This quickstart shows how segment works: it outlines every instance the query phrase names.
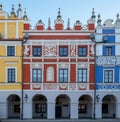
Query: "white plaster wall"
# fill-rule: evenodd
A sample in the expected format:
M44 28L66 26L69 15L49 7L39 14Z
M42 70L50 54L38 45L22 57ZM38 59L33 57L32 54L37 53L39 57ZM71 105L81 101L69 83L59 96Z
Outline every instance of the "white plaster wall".
M120 42L120 34L116 34L115 36L115 40L116 42Z
M102 51L103 45L97 44L96 47L96 56L102 56Z
M115 54L116 56L120 55L120 45L116 45L115 50Z
M96 34L95 39L96 42L101 42L102 40L102 34Z

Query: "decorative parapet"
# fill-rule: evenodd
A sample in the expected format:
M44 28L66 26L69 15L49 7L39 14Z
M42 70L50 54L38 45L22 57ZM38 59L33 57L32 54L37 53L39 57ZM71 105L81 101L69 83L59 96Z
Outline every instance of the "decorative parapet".
M97 57L96 58L96 64L99 65L120 65L120 57L116 56L99 56Z

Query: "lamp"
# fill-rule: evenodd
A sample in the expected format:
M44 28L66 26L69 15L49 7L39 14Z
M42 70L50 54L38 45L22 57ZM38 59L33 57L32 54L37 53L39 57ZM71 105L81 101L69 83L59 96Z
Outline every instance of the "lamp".
M106 36L103 36L103 41L104 43L108 41L108 35L104 35Z
M90 34L90 38L92 41L95 40L95 35L96 34L92 33Z
M99 94L97 94L96 97L96 101L99 102L100 101Z
M29 37L28 33L26 31L25 33L24 38L26 41Z
M28 96L25 92L24 98L26 102L28 100Z

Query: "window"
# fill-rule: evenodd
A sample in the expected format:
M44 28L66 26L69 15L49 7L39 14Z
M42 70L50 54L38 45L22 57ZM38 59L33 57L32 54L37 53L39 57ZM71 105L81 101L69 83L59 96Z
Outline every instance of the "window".
M107 83L112 83L113 81L113 70L105 70L104 73L104 82Z
M65 57L68 55L68 47L60 47L59 50L59 55Z
M35 112L38 113L46 113L47 111L47 105L45 104L40 103L42 104L35 104Z
M78 109L79 113L87 113L87 105L85 104L79 104Z
M15 47L13 46L8 46L7 49L7 56L15 56Z
M104 55L108 56L112 56L112 47L106 47L106 54Z
M82 83L87 82L87 69L81 68L82 69L78 69L78 82L84 82Z
M108 112L108 104L102 104L102 112L103 114L107 114Z
M68 69L60 69L59 72L59 82L66 82L64 83L68 82Z
M42 52L41 54L41 47L33 47L33 56L37 56L35 57L40 56L41 56Z
M42 80L42 70L40 69L33 69L32 72L32 82L41 82Z
M9 70L8 68L8 83L14 83L15 81L15 69L14 68L10 68Z
M87 51L86 47L79 47L78 50L78 55L81 57L85 57L87 55Z

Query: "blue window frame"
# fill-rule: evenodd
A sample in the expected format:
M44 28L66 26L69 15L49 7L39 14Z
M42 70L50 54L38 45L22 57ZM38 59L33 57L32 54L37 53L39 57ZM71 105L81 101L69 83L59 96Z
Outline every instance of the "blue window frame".
M42 82L42 70L40 69L32 69L32 82L39 82L37 83Z
M42 51L41 48L42 47L36 47L38 46L34 47L33 48L33 56L38 57L36 56L41 56L42 53L40 52Z
M15 69L13 68L9 68L8 71L8 77L7 75L8 79L8 83L15 83Z
M15 56L15 47L13 46L8 46L7 49L7 56Z
M115 46L104 46L103 49L103 55L106 56L115 56Z
M87 48L85 47L78 47L78 55L81 57L86 57L87 53Z
M82 68L78 69L78 82L82 82L83 83L87 82L87 69L85 68Z
M59 82L67 83L68 81L68 69L59 69Z
M113 70L105 70L104 73L104 83L113 83Z
M64 47L61 46L59 49L59 55L63 57L69 56L68 55L68 47L64 46L66 47L62 46Z

